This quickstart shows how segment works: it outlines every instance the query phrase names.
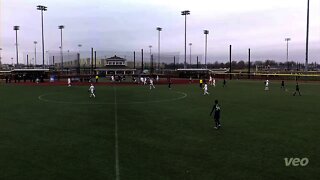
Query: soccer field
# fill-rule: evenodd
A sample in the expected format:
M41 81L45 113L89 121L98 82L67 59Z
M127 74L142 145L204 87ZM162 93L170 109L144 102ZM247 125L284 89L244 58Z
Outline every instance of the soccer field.
M148 86L96 86L96 98L89 98L88 90L89 86L21 86L0 84L0 157L0 179L22 179L28 180L43 179L47 180L56 179L104 179L133 179L137 180L192 179L208 180L227 179L320 179L320 146L319 142L320 122L320 84L300 83L301 96L292 96L296 84L288 84L288 91L281 91L279 82L270 82L270 90L265 92L263 82L233 80L227 82L227 87L223 88L220 81L216 88L209 87L210 95L205 96L197 84L174 85L170 91L166 85L156 85L156 89L150 91ZM215 99L218 99L221 106L221 130L215 130L213 120L209 115ZM309 162L306 166L286 166L284 158L308 158Z

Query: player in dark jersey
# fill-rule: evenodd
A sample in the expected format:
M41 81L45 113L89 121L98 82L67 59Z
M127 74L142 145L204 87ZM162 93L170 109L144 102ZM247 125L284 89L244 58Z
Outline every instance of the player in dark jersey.
M226 85L226 80L224 78L223 83L223 87L227 86Z
M285 85L283 80L282 79L281 85L281 89L285 90Z
M215 103L210 114L211 117L214 112L214 117L213 115L215 123L215 127L213 128L218 129L221 127L220 120L220 115L221 109L219 103L218 105L218 100L215 100Z
M299 95L300 97L301 95L300 90L298 82L296 84L296 90L293 94L294 97L298 91Z
M172 82L170 77L167 78L168 84L168 88L171 89Z

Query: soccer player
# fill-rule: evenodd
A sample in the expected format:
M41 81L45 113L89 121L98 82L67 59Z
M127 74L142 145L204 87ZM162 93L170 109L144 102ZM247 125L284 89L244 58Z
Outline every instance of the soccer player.
M209 95L208 90L208 86L206 82L204 85L204 89L203 87L204 91L204 95L208 95L207 94Z
M268 84L269 86L269 80L266 80L265 83L265 90L268 91L269 89Z
M171 89L171 83L172 85L171 79L169 76L168 81L168 88Z
M212 83L213 80L211 74L209 77L209 85L213 85L213 81Z
M220 113L221 109L219 103L218 105L218 100L215 100L215 103L210 114L211 117L213 112L214 112L214 115L215 127L213 128L218 129L221 127L220 120Z
M98 82L99 76L97 75L95 76L96 84Z
M294 93L293 94L294 97L298 91L300 97L301 95L300 90L298 82L296 84L296 89Z
M134 82L135 84L136 80L134 76L133 75L132 78L132 82Z
M223 83L223 87L227 86L226 85L226 80L224 78Z
M68 87L71 87L71 80L72 79L68 78Z
M216 84L215 77L214 79L213 77L212 84L215 88Z
M159 82L159 76L157 74L156 81Z
M154 86L152 78L151 77L149 81L150 89L150 91L153 87L154 88L156 87Z
M202 90L202 88L203 80L201 78L199 83L201 83L199 85Z
M146 85L147 83L147 78L145 76L143 79L143 84Z
M96 97L94 93L95 93L95 87L93 85L92 83L90 87L89 86L90 98L93 96L95 98Z
M285 85L283 80L282 79L281 85L281 89L285 90Z

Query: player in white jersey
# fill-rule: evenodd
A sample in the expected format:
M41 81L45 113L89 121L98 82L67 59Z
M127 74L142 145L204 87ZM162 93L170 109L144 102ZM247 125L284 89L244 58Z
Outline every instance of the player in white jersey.
M71 78L68 78L68 87L71 87Z
M159 76L157 74L156 81L159 82Z
M212 83L212 84L215 88L216 85L216 81L215 78L213 78Z
M210 74L209 81L209 85L214 85L212 84L213 82L212 83L213 80L211 75Z
M149 84L150 82L149 86L150 84L150 91L152 88L156 88L155 87L153 83L153 81L150 77Z
M266 80L265 83L265 90L268 91L269 89L269 80Z
M92 83L91 86L90 86L88 91L89 91L90 95L90 99L93 95L94 99L96 97L94 93L95 93L95 88Z
M208 86L206 82L203 89L204 89L204 95L205 95L209 94L208 90Z
M143 79L143 84L146 85L147 83L147 78L145 76Z
M113 75L111 76L111 80L113 83L115 79Z

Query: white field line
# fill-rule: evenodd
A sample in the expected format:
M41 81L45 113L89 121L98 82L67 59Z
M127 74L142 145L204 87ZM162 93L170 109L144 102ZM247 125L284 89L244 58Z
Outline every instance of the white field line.
M114 115L115 119L115 168L116 180L120 180L119 163L119 158L118 141L118 126L117 109L117 100L116 87L114 87L114 107L115 117Z
M45 98L48 96L53 95L58 93L50 93L48 94L43 94L39 96L38 97L39 100L45 102L49 103L66 104L83 105L111 105L116 104L113 102L109 102L111 103L105 102L106 103L100 102L89 102L91 103L85 102L80 102L62 101L52 100ZM167 102L171 102L183 99L187 97L187 94L183 92L175 91L175 93L179 94L183 95L182 96L170 99L155 100L147 101L139 101L123 102L121 103L117 102L118 106L120 104L139 104L156 103Z

